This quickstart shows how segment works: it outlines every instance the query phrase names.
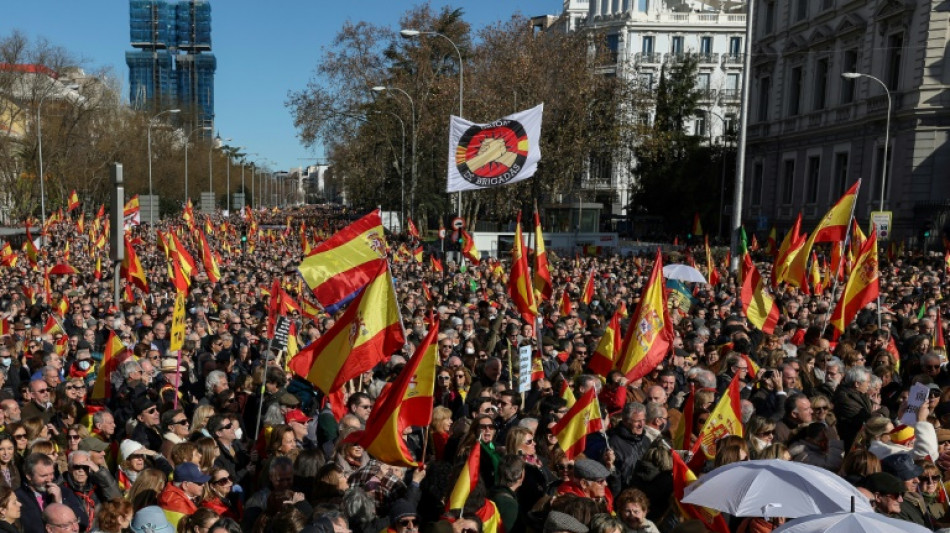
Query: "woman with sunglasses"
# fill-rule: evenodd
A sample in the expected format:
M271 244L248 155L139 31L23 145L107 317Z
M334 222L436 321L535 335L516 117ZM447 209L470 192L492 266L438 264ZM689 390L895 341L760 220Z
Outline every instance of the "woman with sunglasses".
M200 507L210 509L219 515L239 521L242 519L243 509L239 500L233 492L234 481L226 469L216 467L210 473L211 479L207 482Z
M19 457L22 457L29 445L28 433L24 425L19 422L6 424L6 430L13 439L16 446L16 452Z
M0 486L8 487L15 490L21 486L21 482L20 470L16 464L20 457L17 451L16 439L9 433L2 433L0 436ZM25 433L23 429L19 427L19 432L24 435L23 439L25 442Z

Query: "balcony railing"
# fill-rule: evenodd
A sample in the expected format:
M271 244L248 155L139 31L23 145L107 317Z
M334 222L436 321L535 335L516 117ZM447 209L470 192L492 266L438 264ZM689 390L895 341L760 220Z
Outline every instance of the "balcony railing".
M708 53L701 53L695 54L700 63L719 63L719 53L712 53L706 52Z
M640 52L635 55L635 62L639 64L659 64L663 62L663 54L659 53L650 53Z
M720 90L720 95L723 99L728 100L738 100L740 96L740 89L730 88Z
M729 65L742 65L744 62L745 53L728 53L722 55L723 63Z

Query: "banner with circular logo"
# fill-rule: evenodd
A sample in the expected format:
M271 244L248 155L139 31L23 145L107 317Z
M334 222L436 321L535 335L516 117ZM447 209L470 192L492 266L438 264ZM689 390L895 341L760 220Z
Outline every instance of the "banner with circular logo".
M455 116L451 116L449 149L447 192L473 190L508 185L531 177L536 170L541 157L539 145L543 107L541 103L534 108L513 114L486 124L476 124Z

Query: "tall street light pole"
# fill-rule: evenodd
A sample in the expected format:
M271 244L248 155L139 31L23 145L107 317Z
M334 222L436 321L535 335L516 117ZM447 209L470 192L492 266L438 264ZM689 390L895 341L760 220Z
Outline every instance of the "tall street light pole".
M149 224L154 225L154 217L155 205L153 191L152 168L151 139L151 128L159 117L166 114L175 114L180 113L180 109L170 109L161 112L151 117L148 124L147 131L147 144L148 166L149 192L150 201L149 218Z
M397 87L376 86L371 89L375 92L380 93L387 91L396 91L402 94L408 99L411 109L411 127L412 131L411 142L412 157L411 155L411 180L409 209L410 213L410 217L414 216L414 198L417 182L417 159L416 155L417 139L416 114L413 98L407 92ZM405 219L400 223L405 226Z
M214 205L213 196L213 165L212 158L216 143L220 144L224 142L229 142L232 140L231 138L223 139L219 136L212 141L209 150L209 191L212 195L212 206Z
M228 147L227 154L227 207L229 215L231 211L231 202L230 179L230 169L232 165L232 154L233 152L245 149L245 147L236 147L234 148Z
M36 113L36 119L38 143L38 155L39 171L41 194L41 206L42 226L44 233L46 226L45 186L45 178L43 160L41 108L44 101L51 93L47 90L41 97L37 104ZM74 90L79 88L78 84L66 85L66 89ZM52 80L49 85L52 86L56 84Z
M725 118L717 112L709 111L710 114L718 118L721 122L722 126L721 155L722 158L721 165L720 202L719 203L718 226L717 238L721 238L723 226L724 196L725 193L724 188L726 169L725 148L726 148L725 141L727 131ZM710 127L710 134L712 133Z
M884 204L888 166L889 135L892 109L892 96L890 90L884 82L875 76L863 73L853 72L846 72L841 74L843 78L853 80L859 78L866 78L875 81L881 86L885 93L887 100L887 111L885 131L885 139L883 149L883 155L881 169L881 179L879 201L879 211L884 211Z
M200 126L195 128L186 136L185 149L185 164L184 187L184 191L185 205L188 201L188 152L189 141L192 134L196 131L202 130L203 131L210 131L212 127L206 126Z
M441 37L448 41L455 50L458 57L459 73L459 117L463 118L463 88L464 84L463 61L460 50L454 41L445 35L437 32L427 31L423 31L412 29L402 29L399 34L405 38L417 38L421 35ZM460 190L457 194L457 206L458 216L462 217L462 194ZM415 159L415 150L413 146L413 159ZM415 135L415 128L413 128L413 135ZM410 205L410 212L412 209L412 205Z

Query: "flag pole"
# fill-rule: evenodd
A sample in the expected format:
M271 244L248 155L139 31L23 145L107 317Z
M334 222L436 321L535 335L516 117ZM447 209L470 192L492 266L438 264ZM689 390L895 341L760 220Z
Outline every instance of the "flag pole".
M839 241L838 245L842 246L841 251L842 257L846 246L850 243L851 228L857 203L857 198L860 192L861 177L859 178L857 188L855 192L855 199L852 206L843 243ZM826 313L821 331L821 336L823 336L827 327L831 315ZM832 289L832 298L836 298L836 294L838 283L838 276L835 274ZM878 294L877 302L878 322L878 326L880 329L881 322L880 299L880 294ZM835 307L841 302L835 301ZM832 308L828 313L834 313Z

